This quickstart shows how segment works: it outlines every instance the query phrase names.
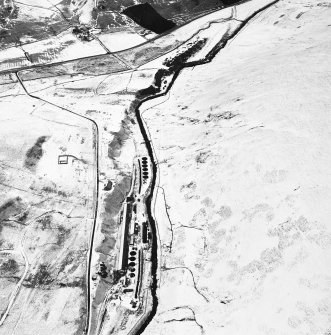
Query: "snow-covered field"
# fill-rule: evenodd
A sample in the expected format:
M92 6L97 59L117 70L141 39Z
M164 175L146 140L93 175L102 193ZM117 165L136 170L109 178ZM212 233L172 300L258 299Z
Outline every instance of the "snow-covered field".
M116 52L116 51L128 49L143 43L147 40L138 34L133 32L129 32L123 31L125 32L115 32L97 35L97 38L112 52Z
M88 57L105 54L106 50L100 45L98 41L94 40L86 42L80 40L69 31L60 34L55 38L48 39L23 45L21 48L15 47L7 48L9 49L0 50L0 57L1 61L0 66L0 71L19 69L27 66L63 62L74 59Z
M331 195L330 102L330 2L288 0L279 2L249 23L216 57L211 63L182 71L167 96L143 104L141 108L152 138L159 169L159 187L155 210L160 232L160 243L162 247L158 314L143 334L253 334L329 334L331 330L331 254L330 199Z
M93 222L95 197L93 193L96 173L93 126L85 119L38 101L27 96L1 97L0 130L0 320L0 335L15 334L66 334L81 333L86 319L86 297L87 247ZM58 160L62 155L68 158L67 164L59 164Z

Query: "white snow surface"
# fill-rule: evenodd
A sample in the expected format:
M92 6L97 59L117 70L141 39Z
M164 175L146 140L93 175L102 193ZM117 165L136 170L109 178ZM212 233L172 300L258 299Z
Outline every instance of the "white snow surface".
M228 335L303 334L328 335L331 329L331 223L331 173L330 60L330 2L302 0L281 1L255 18L208 64L186 69L179 75L167 96L152 100L142 105L141 109L152 139L159 170L159 185L155 213L159 229L161 246L159 304L156 316L143 334L224 334ZM172 252L168 247L171 241L171 227L173 231Z
M114 32L103 34L101 34L97 35L98 39L112 52L128 49L146 42L147 41L143 37L138 34L131 32L124 31L122 32Z

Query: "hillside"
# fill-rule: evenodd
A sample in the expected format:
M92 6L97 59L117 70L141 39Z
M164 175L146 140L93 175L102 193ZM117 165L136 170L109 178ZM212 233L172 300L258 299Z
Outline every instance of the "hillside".
M155 211L162 249L158 314L143 334L225 334L230 335L253 334L330 334L330 253L331 243L330 208L331 186L330 115L330 67L328 56L331 50L329 17L331 13L330 4L326 2L298 1L281 1L261 14L251 22L208 64L183 70L166 96L148 102L142 106L142 112L152 138L159 171L159 186Z

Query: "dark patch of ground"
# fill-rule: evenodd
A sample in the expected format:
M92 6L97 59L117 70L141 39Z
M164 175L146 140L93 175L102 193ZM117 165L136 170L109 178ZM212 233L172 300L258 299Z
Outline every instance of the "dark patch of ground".
M16 19L18 15L18 7L13 4L3 4L3 2L0 6L0 24L2 25L6 25L8 21L13 20L11 19Z
M49 229L51 228L52 218L53 217L49 214L50 215L45 215L41 217L36 220L37 223L40 224L42 230Z
M91 33L91 28L83 25L77 25L72 29L72 33L77 36L80 40L85 41L89 41L93 40L93 37Z
M68 29L69 25L64 21L60 19L54 22L22 21L16 19L12 20L10 24L0 25L0 41L3 47L8 46L21 44L21 39L27 37L37 41L49 38L55 36Z
M42 136L37 139L37 140L35 144L26 152L26 158L25 156L24 166L30 170L33 171L35 170L37 164L41 158L43 154L43 150L42 147L44 143L48 140L48 136Z
M5 261L0 264L0 276L5 275L13 274L17 272L19 269L19 267L17 263L14 259L6 259Z
M113 133L114 137L112 141L109 143L108 148L108 157L112 159L113 159L120 156L122 147L123 147L124 143L129 137L129 133L126 129L124 122L122 122L121 129L117 132Z
M129 68L112 55L106 54L108 55L102 55L97 57L84 59L71 62L69 63L72 67L72 71L76 74L81 73L85 75L100 75L115 72L125 71Z
M44 191L48 193L58 194L58 195L63 197L67 197L67 195L64 191L58 190L56 190L56 189L49 186L44 186L42 189L42 191Z
M64 243L70 234L70 229L68 229L61 225L59 225L57 229L58 231L57 236L57 240L56 242L58 246L63 246Z
M15 215L15 219L23 224L25 222L27 214L22 213L24 206L22 199L20 197L16 197L8 200L0 206L0 232L1 232L4 219L5 220L7 220ZM21 214L23 215L18 215Z
M82 302L80 309L80 315L81 317L76 319L75 321L75 325L77 326L76 332L72 334L74 335L79 335L84 334L85 324L85 319L87 315L86 305L83 303ZM81 300L83 300L82 298Z
M195 159L196 163L201 164L205 163L208 158L210 155L210 151L205 151L207 152L201 152L197 155Z
M36 270L32 270L28 277L24 280L23 285L26 287L40 287L44 289L50 289L55 286L60 287L79 287L83 289L86 287L86 282L85 277L80 278L71 276L83 262L86 262L86 254L82 251L72 251L67 254L65 259L58 263L52 264L40 264ZM60 281L58 280L59 274L65 273L65 278Z
M63 287L82 287L83 285L84 279L82 278L77 278L72 281L65 282L61 282L57 283L58 286Z
M23 285L26 287L43 287L48 286L53 283L55 279L49 271L47 265L43 264L40 264L35 273L30 273L26 279L24 280Z
M165 59L164 64L165 65L169 68L169 71L178 71L187 61L187 60L203 48L207 41L208 40L204 38L197 41L193 43L188 43L189 47L185 51L174 57Z
M110 28L119 27L125 27L126 23L124 19L124 15L120 14L121 13L107 12L99 12L97 18L97 26L103 30L106 30L109 26Z
M113 183L109 180L108 180L106 185L104 187L105 192L106 191L110 191L112 189Z

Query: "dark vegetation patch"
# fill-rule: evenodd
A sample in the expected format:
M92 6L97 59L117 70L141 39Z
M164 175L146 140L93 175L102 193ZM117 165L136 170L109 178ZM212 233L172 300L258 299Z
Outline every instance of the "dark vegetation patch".
M125 142L129 137L129 131L128 131L124 121L122 121L120 130L118 132L114 132L112 133L114 136L112 140L109 144L108 147L108 157L112 159L113 159L120 156L121 152L121 150ZM115 167L116 167L116 163L114 162L115 163Z
M70 234L71 230L66 228L62 225L59 225L57 229L58 231L57 236L57 240L56 242L58 246L62 246L68 238L68 237Z
M37 140L33 146L26 152L26 158L25 156L24 166L30 170L34 171L35 169L37 164L41 158L43 154L43 150L42 148L43 144L47 141L49 137L45 136L40 136Z
M181 42L174 42L169 40L168 41L166 37L162 38L162 43L159 41L157 45L151 42L137 47L136 46L133 53L131 49L122 51L118 53L118 56L126 60L126 62L131 64L132 66L137 67L146 63L175 49Z
M114 285L118 283L121 278L125 274L125 270L115 270L117 269L113 270L113 271L111 275L112 284Z
M32 69L24 70L20 71L20 78L24 81L29 81L27 80L46 78L59 76L70 75L72 74L67 64L59 64L61 65L55 64L57 65L43 66L42 70L40 69Z
M56 190L56 189L49 186L44 186L42 189L42 191L49 193L58 194L58 195L63 197L67 197L67 193L63 191L59 190Z
M47 320L50 313L50 311L46 311L44 315L43 314L43 319L46 320Z
M6 223L3 221L7 220L12 217L15 217L15 221L19 223L24 224L26 221L28 213L24 210L24 205L22 200L20 197L16 197L8 200L0 206L0 234L1 232L3 227Z
M107 29L109 27L122 27L126 25L126 21L124 19L125 16L122 14L114 12L105 12L99 11L99 14L95 9L94 13L97 14L95 18L97 21L97 27L102 29L103 30Z
M85 41L90 41L94 39L91 33L91 28L83 25L78 25L73 28L72 33L80 39L80 40Z
M7 39L9 39L10 35L10 31L8 29L4 28L1 28L0 26L0 42L2 42Z
M35 15L36 11L25 12L26 5L22 3L13 1L8 1L0 0L0 40L2 46L15 45L21 44L21 39L27 37L34 41L48 38L58 34L67 29L69 26L68 22L59 14L53 11L49 11L50 17L41 19ZM42 10L47 12L47 9ZM68 2L67 6L71 4ZM22 7L23 11L20 11Z
M27 20L25 21L21 21L18 19L11 20L10 24L1 27L5 32L1 38L1 42L5 45L19 45L22 38L26 37L30 38L35 41L46 39L54 36L59 34L69 28L69 25L62 19L59 18L55 21L41 22L35 21L37 20L31 21Z
M197 155L195 159L196 161L196 163L201 164L205 163L209 156L210 156L210 152L209 151L207 152L201 152Z
M106 278L108 275L107 266L103 263L105 262L101 262L99 265L99 268L97 272L98 275L102 277L100 278Z
M113 185L112 181L108 180L105 186L104 187L105 192L106 191L110 191L111 190Z
M137 97L140 99L157 94L161 91L163 82L165 78L180 70L187 60L203 48L207 41L207 39L202 39L193 43L189 43L187 49L183 52L171 58L166 58L163 64L169 68L167 69L161 69L157 71L154 77L154 80L152 85L145 89L140 90L137 94Z
M208 39L204 38L192 43L192 42L188 44L188 48L183 52L178 55L174 56L175 57L165 59L164 64L165 65L172 71L176 71L177 70L185 64L190 57L191 57L203 48L207 41L207 40Z
M10 20L15 19L18 17L18 7L11 3L5 4L1 4L1 2L4 3L4 1L1 1L0 4L0 24L5 26L6 25L7 25Z
M159 34L163 33L173 28L177 25L173 21L163 18L149 3L143 3L145 4L140 4L129 7L122 12L129 17L142 27L152 31Z
M196 16L205 11L221 8L222 4L222 0L178 0L176 1L156 1L155 8L162 15L167 18L170 18L180 23L184 23L195 18Z
M186 189L194 190L198 187L197 186L196 182L192 181L190 183L182 185L180 189L181 192Z
M222 120L229 120L237 116L239 114L236 114L230 111L224 111L226 112L218 113L210 113L208 114L206 119L202 122L206 123L214 121Z
M179 120L183 120L187 121L192 124L196 124L200 123L200 120L195 118L184 116L179 116L179 118L178 116ZM182 108L182 110L185 110L185 108Z
M16 197L8 200L0 206L0 221L8 219L10 217L15 215L22 210L23 206L22 200L20 197Z
M63 246L63 245L68 238L71 232L71 230L62 225L52 225L52 218L53 218L51 214L47 214L37 219L36 221L38 225L37 227L44 231L44 230L48 229L52 229L55 234L56 232L57 241L56 239L56 244L59 246Z
M17 263L14 259L7 259L0 263L0 276L5 275L13 274L19 271L19 267Z
M98 0L96 9L99 11L121 11L123 7L133 6L134 5L136 1L132 0Z
M63 0L57 4L57 7L60 8L61 11L67 18L76 19L74 15L71 10L72 1L73 2L75 2L75 0ZM86 2L87 1L84 1L84 5Z
M72 280L69 278L65 280L58 281L57 277L59 273L62 273L61 268L56 268L52 271L50 266L45 264L40 264L34 274L33 272L29 275L22 284L26 287L40 287L45 289L49 289L49 286L68 287L79 287L83 288L85 284L85 279L83 278L74 277ZM82 261L80 258L70 257L70 263L78 262ZM74 269L76 270L78 266ZM71 256L74 254L73 252Z
M89 58L72 62L69 63L72 65L72 70L76 75L81 73L85 75L99 75L116 72L127 70L129 68L125 64L119 61L118 59L111 55L107 54L107 55L98 56L98 57Z
M40 224L42 230L53 228L51 226L52 220L52 216L51 214L47 215L49 214L45 215L41 217L36 220L37 223Z
M24 286L29 287L43 287L51 285L54 281L55 280L52 276L47 267L45 264L41 264L37 269L38 270L34 273L29 274L27 278L24 281Z
M59 281L58 286L63 287L82 287L84 282L84 279L82 278L76 278L72 281L64 282L60 282Z

